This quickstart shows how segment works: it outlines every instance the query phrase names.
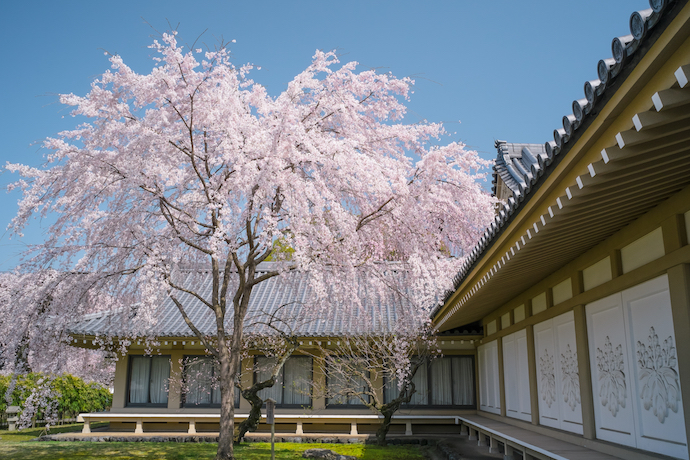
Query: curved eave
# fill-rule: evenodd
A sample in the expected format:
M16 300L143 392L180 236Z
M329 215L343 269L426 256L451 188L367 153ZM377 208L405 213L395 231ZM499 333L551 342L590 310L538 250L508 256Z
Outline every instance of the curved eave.
M690 71L690 46L688 42L690 9L687 3L598 115L545 179L536 193L529 197L493 242L480 253L459 284L434 317L435 328L442 331L478 320L585 252L603 241L677 192L690 185L690 86L687 82Z

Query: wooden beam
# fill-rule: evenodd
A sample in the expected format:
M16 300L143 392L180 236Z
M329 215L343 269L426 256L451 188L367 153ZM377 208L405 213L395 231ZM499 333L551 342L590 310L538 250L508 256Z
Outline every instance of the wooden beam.
M660 111L672 108L678 106L690 103L690 91L683 89L670 88L670 89L663 90L656 93L652 96L652 100L657 111Z
M633 116L632 120L636 130L639 131L645 130L668 124L680 120L684 120L690 117L690 110L686 107L681 106L659 112L652 110L641 112Z
M674 134L685 133L690 129L686 120L682 119L683 120L676 120L666 125L662 125L656 128L641 131L631 130L623 131L616 134L616 139L619 146L621 148L633 146L647 142L653 141L657 139L664 138L674 135Z

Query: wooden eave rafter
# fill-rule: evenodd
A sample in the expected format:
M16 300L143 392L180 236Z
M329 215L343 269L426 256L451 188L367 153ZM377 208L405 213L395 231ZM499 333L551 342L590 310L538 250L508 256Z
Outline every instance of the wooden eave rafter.
M690 86L688 82L690 63L675 70L675 81L671 87L653 94L650 110L637 113L632 118L633 128L618 132L607 147L601 150L601 159L576 165L582 172L572 181L560 185L562 192L546 208L547 212L529 216L533 221L530 230L498 248L499 260L491 266L478 266L466 280L473 280L471 285L465 284L447 303L436 318L435 325L438 330L446 330L481 319L522 292L528 287L545 278L601 242L690 184Z

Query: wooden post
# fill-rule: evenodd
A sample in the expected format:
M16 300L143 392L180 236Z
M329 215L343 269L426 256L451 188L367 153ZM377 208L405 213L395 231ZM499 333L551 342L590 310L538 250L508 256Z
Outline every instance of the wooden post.
M271 425L271 460L275 460L274 440L275 434L275 400L270 398L266 400L266 415L267 423Z
M530 388L531 422L534 426L539 424L539 399L537 379L536 351L535 347L533 326L529 324L526 328L527 347L528 355L529 380Z
M498 351L497 355L498 363L499 394L500 415L504 417L506 416L506 406L505 383L504 367L503 346L503 338L501 337L497 339L497 345Z
M351 430L350 435L358 435L357 424L357 422L356 421L352 421L351 424Z
M687 339L688 330L690 329L690 264L682 264L669 268L668 273L669 286L674 328L676 340L677 365L680 378L682 395L681 402L686 418L685 428L686 436L690 440L690 422L687 421L688 414L690 414L690 390L690 345Z
M489 436L489 447L490 445L489 452L492 453L498 453L499 451L498 443L498 439L490 435Z
M594 396L592 386L588 338L587 333L585 305L578 305L574 307L574 318L576 337L576 344L578 363L581 404L583 427L583 437L586 439L595 439L596 435L594 409Z

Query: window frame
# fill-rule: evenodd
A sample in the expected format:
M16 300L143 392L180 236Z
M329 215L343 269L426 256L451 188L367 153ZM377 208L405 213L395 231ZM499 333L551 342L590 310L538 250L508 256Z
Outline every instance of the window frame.
M126 392L126 407L163 407L167 408L170 400L170 386L169 382L170 378L171 355L141 355L137 354L135 355L128 355L128 366ZM167 399L165 403L151 403L151 390L150 386L151 382L151 370L153 363L153 358L166 358L167 357L169 366L167 396ZM134 358L146 358L149 362L149 377L147 385L147 403L132 403L130 400L130 392L132 380L132 369Z
M276 380L274 387L280 384L281 392L281 403L276 403L276 407L283 408L313 408L313 391L309 392L309 404L284 404L285 397L284 368L288 361L286 361L280 371L279 376L281 379L280 381ZM314 361L311 356L301 355L292 355L287 359L308 359L310 362L309 382L313 382L314 368ZM259 354L253 356L253 384L258 383L258 358L264 358L271 359L263 355L257 355Z
M446 355L435 359L456 358L467 358L471 359L471 367L473 371L471 384L473 389L473 400L471 405L465 405L455 404L455 392L452 392L453 404L446 405L440 404L432 404L433 396L433 382L431 376L431 361L427 361L422 365L426 370L428 391L427 400L428 404L414 404L406 403L401 405L401 407L410 408L424 408L441 409L445 408L460 409L476 409L477 405L476 377L476 359L474 355L462 355ZM383 387L384 401L387 401L387 389L389 378L384 375L384 383ZM418 372L422 369L420 368Z

